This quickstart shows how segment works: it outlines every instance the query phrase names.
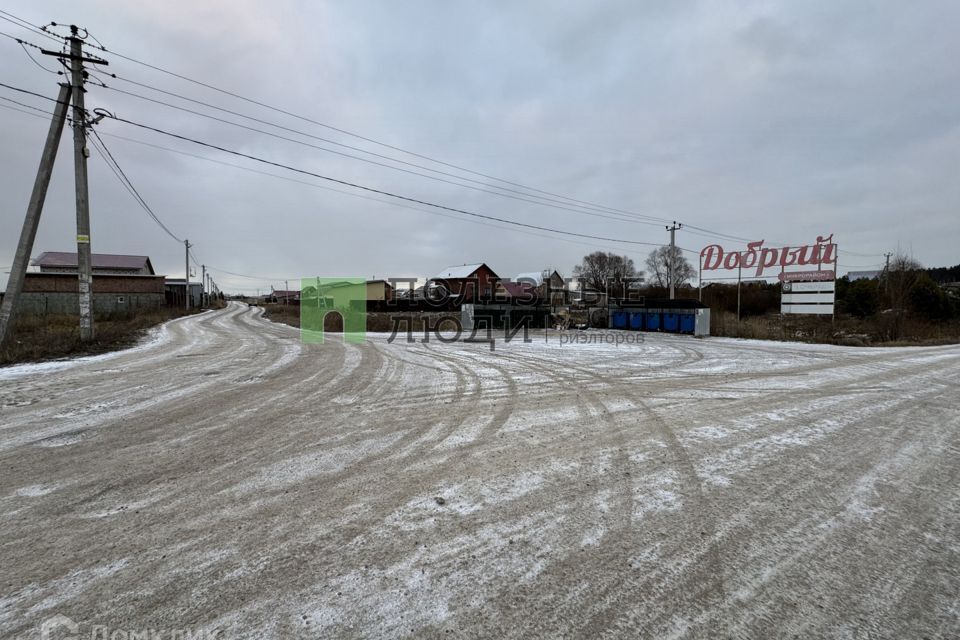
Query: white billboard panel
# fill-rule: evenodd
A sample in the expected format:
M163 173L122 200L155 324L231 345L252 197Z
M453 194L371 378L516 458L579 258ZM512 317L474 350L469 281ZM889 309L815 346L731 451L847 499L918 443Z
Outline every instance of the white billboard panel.
M835 292L835 282L831 280L824 280L818 275L808 280L796 280L782 279L781 314L803 314L830 315L834 314Z
M782 289L784 293L792 292L793 293L820 292L833 292L835 283L832 281L819 281L817 282L783 282Z
M833 304L820 305L816 304L783 304L780 311L784 314L808 314L833 315Z
M781 298L782 304L828 304L832 305L834 302L834 293L832 292L820 293L815 292L809 293L783 293Z

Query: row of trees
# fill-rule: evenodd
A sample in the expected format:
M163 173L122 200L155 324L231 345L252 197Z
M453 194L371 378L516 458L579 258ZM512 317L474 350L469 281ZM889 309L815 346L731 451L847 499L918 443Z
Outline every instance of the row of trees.
M937 281L955 281L960 274L960 266L927 270L909 256L900 254L894 256L878 278L850 281L846 276L836 281L836 311L864 320L876 317L883 320L883 335L896 340L902 335L905 319L909 316L924 321L936 323L960 318L960 299L948 293ZM572 272L589 287L619 297L623 292L623 283L631 283L636 289L641 281L647 289L667 289L670 283L670 258L674 259L673 282L678 288L689 284L697 272L679 249L663 246L651 252L645 261L646 271L637 269L631 257L605 252L587 254ZM740 298L741 315L748 316L779 312L780 283L752 283L741 287ZM705 292L705 301L712 306L735 311L737 303L736 285L714 285Z
M850 282L846 276L837 281L836 296L838 306L841 311L862 319L870 318L882 313L890 316L894 337L898 337L902 332L904 318L910 314L927 321L940 322L960 317L960 300L950 294L935 281L930 272L910 257L897 254L877 279L862 279ZM935 271L949 271L942 269Z
M670 269L671 255L673 260L673 283L676 288L689 284L696 274L696 270L677 247L661 246L651 252L645 262L647 272L637 269L633 260L627 256L598 251L585 256L580 264L574 267L573 274L589 287L599 291L605 291L610 288L610 293L617 297L623 291L623 283L635 283L644 282L648 285L664 288L670 287Z

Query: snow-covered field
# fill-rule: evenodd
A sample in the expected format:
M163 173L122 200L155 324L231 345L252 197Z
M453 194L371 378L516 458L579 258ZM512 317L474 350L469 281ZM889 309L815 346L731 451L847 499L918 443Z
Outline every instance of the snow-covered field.
M259 319L257 312L235 304L224 311L172 321L133 350L74 361L0 369L0 638L38 638L40 623L60 613L90 630L222 630L220 638L453 636L462 637L958 637L960 625L960 347L864 349L646 334L644 344L561 344L558 335L535 334L531 343L406 343L375 334L364 344L300 345L296 330Z

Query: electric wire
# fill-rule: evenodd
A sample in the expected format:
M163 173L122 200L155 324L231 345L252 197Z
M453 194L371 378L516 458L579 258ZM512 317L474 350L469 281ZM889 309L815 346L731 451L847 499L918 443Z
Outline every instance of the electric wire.
M140 140L117 134L102 132L101 135L160 150L252 173L360 199L443 217L458 221L485 226L498 229L506 229L534 237L543 238L615 252L621 250L594 242L586 242L570 238L550 236L525 229L512 228L506 225L468 218L429 209L387 199L378 198L363 194L335 188L291 177L256 169L239 164L232 163Z
M31 31L36 34L50 39L62 43L62 39L54 35L47 32L41 27L32 24L4 10L0 9L0 19L4 20L14 25Z
M309 138L392 162L468 182L485 187L482 191L496 195L504 195L498 192L491 192L486 189L492 188L525 197L560 205L569 210L587 210L602 213L612 213L607 208L591 205L583 205L570 209L571 202L537 195L514 189L489 184L488 182L429 167L333 140L242 113L136 81L114 74L109 74L112 78L208 108ZM101 87L126 95L222 122L286 140L290 139L275 134L221 119L133 92L107 85L100 77ZM613 219L650 224L658 224L665 220L640 214L619 214ZM366 162L372 161L343 153L339 155ZM436 179L432 176L413 173L422 177ZM338 152L320 147L314 147L333 153ZM474 188L460 183L452 183L458 186ZM389 165L374 163L389 168L398 169Z
M623 222L638 223L659 226L659 222L629 219L619 214L613 215L601 212L588 211L578 207L566 206L560 201L542 201L509 193L505 193L403 168L310 143L221 118L121 89L102 84L103 88L219 122L307 147L355 160L436 181L488 194L512 199L536 205L602 218ZM329 140L253 118L253 120L295 132L302 135L331 142ZM373 155L417 167L421 166L400 161L378 154ZM358 148L346 146L365 153L370 153Z
M353 188L439 209L535 230L596 240L634 245L660 246L660 243L654 243L599 236L563 230L506 219L439 204L417 198L411 197L345 180L335 178L304 169L249 154L211 143L202 141L186 136L103 112L106 117L126 124L236 156L246 158L253 161L324 180ZM697 253L687 249L680 249L692 253Z
M592 208L618 213L632 217L638 217L665 222L670 220L628 211L577 199L532 187L447 162L347 130L327 124L263 102L242 95L213 85L107 49L101 41L84 29L85 37L92 37L96 45L86 42L87 45L133 63L254 105L267 109L373 144L425 160L498 182L518 187L526 190L551 196ZM39 27L9 12L0 10L0 17L10 23L61 43L64 38L49 34L46 27ZM114 76L121 80L156 90L179 98L246 118L263 122L275 127L291 130L287 128L196 100L175 93L162 90L128 79ZM686 224L685 227L703 232L698 235L750 242L748 239L694 225ZM386 158L403 164L404 161L332 141L327 141L333 144L357 150L361 152ZM878 257L883 254L870 254L847 251L846 254L863 257ZM433 172L446 173L411 163L407 163ZM456 176L463 180L473 180L462 176ZM106 87L114 90L123 91L112 87ZM301 135L311 135L299 131ZM207 114L198 114L208 118ZM60 26L52 22L52 26ZM169 104L174 108L181 108ZM391 168L402 170L396 167ZM499 188L494 185L487 185Z
M521 183L501 178L421 154L337 127L292 112L213 85L107 49L97 38L84 29L86 35L93 37L97 44L87 44L125 60L234 98L264 108L370 143L444 166L537 193L551 196L592 208L628 216L639 222L636 218L644 218L651 221L671 222L667 219L628 211L577 199L528 186ZM145 87L198 104L287 130L291 129L229 110L155 87L114 75L118 79ZM703 227L688 224L684 226L706 233L713 237L750 242L748 239L716 231ZM321 138L333 144L403 163L404 161ZM38 30L36 26L8 12L1 12L23 23L28 28ZM849 254L864 257L878 257L882 254L867 254L848 252ZM427 170L450 175L446 172L442 172L411 163L407 163ZM455 176L459 179L472 181L474 180L461 176ZM112 87L107 87L104 82L104 87L119 91L123 91ZM299 131L301 135L311 135ZM183 108L167 104L174 108ZM198 114L208 118L207 114ZM40 31L46 35L46 31ZM236 126L243 126L232 123Z
M34 91L12 86L2 82L0 82L0 87L8 88L15 91L44 99L57 104L69 104L69 100L62 102L56 98L53 98Z
M33 116L41 119L46 120L47 118L43 115L40 114L44 113L39 109L40 113L37 113L16 107L4 104L0 104L0 108L8 109L14 111L27 115ZM0 99L5 99L7 98L0 97ZM47 115L53 115L48 113ZM32 109L36 108L30 107Z
M149 216L166 234L179 243L184 242L179 237L170 230L146 202L117 161L95 129L92 129L93 137L89 139L102 155L104 160L124 186L125 186L134 198Z

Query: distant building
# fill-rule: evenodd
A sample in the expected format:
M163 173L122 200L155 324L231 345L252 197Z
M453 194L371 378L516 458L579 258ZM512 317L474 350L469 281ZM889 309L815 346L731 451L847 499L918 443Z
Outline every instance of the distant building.
M447 267L429 280L429 284L443 287L450 296L460 297L463 302L474 302L480 299L492 299L495 293L500 277L485 264L480 263Z
M849 271L847 274L848 280L852 282L853 281L864 279L877 279L882 272L879 270L872 270L868 271Z
M164 278L155 274L149 257L94 253L93 258L93 312L97 314L128 314L159 309L164 303ZM75 315L80 313L80 284L76 253L49 251L41 254L32 264L41 270L28 272L23 280L23 291L19 302L21 312L42 315Z
M573 279L567 288L566 296L569 296L569 302L575 306L582 307L607 306L607 293L590 286L582 279Z
M101 254L93 253L92 258L92 272L95 276L99 274L110 275L156 275L149 256L110 254ZM78 274L78 254L69 252L44 252L31 263L35 266L39 266L41 273Z
M268 297L268 302L280 304L300 304L301 292L298 290L273 290Z
M164 277L155 273L149 257L143 256L104 254L93 254L92 267L93 311L97 314L121 313L126 314L159 309L165 303ZM44 315L55 314L79 314L79 287L77 254L66 252L45 252L31 263L41 268L39 272L28 272L25 276L22 295L19 302L21 312Z
M388 301L394 299L394 287L388 281L381 279L375 279L366 281L366 299L369 301Z
M520 273L514 278L514 282L531 284L536 290L539 298L548 304L555 305L562 305L568 303L566 284L563 277L555 270L548 269L538 272L534 272Z
M181 278L167 278L165 281L165 299L167 306L178 308L183 308L185 305L185 280ZM190 292L191 300L190 307L195 309L202 307L202 300L203 288L200 282L190 281Z
M506 280L502 280L497 283L496 297L507 300L518 301L527 304L531 304L541 299L538 289L529 282L513 282Z

